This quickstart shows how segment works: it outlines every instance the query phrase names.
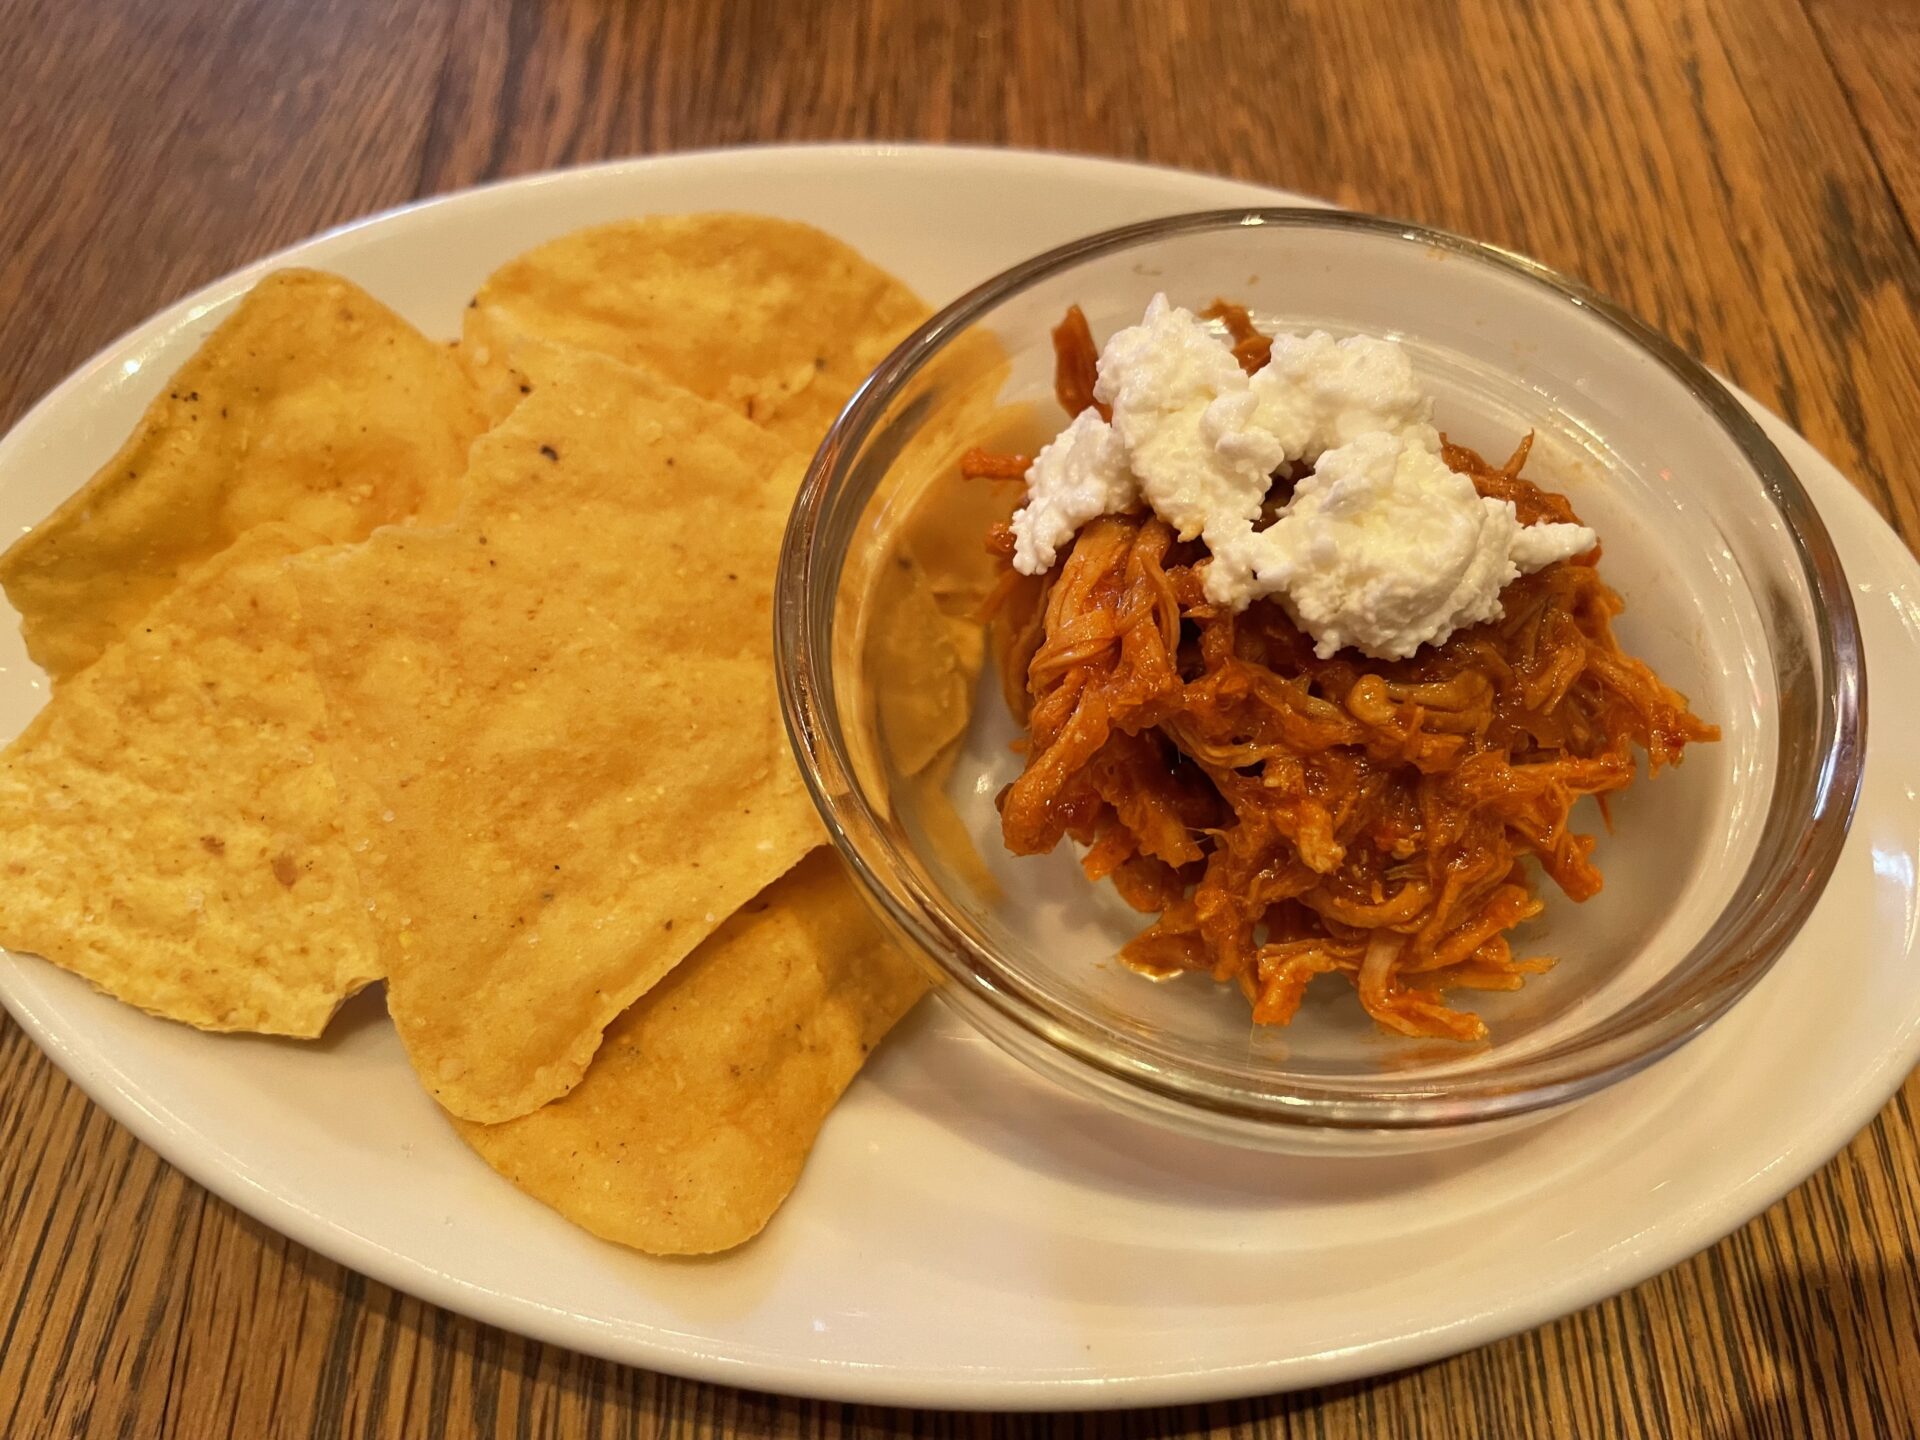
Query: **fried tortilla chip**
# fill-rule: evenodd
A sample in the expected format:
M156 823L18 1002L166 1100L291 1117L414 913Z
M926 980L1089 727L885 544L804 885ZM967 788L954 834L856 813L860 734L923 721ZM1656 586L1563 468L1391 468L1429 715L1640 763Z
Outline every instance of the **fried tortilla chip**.
M1012 513L1011 488L962 478L960 460L967 449L1030 429L1026 407L1003 407L998 398L1010 369L1003 348L990 332L975 330L962 335L911 380L861 451L860 465L880 468L841 578L843 604L856 607L867 623L841 660L856 656L869 683L872 715L861 717L899 775L916 776L967 727L986 648L982 609L1003 564L985 548L989 524ZM879 784L868 734L848 734L857 775Z
M723 404L806 452L815 450L838 411L874 366L929 313L914 293L845 244L805 224L759 216L723 213L649 217L577 231L523 254L489 277L466 312L461 354L503 414L517 395L505 359L517 340L531 337L585 348L644 366L706 399Z
M517 1186L596 1235L654 1254L703 1254L732 1248L757 1234L793 1188L825 1118L875 1045L927 989L924 974L882 934L831 851L821 848L745 906L699 947L676 972L618 1018L583 1081L566 1097L520 1119L491 1127L455 1120L462 1137L494 1168Z
M865 669L877 715L878 730L894 765L903 776L919 773L968 725L973 691L985 653L982 627L952 620L942 612L928 578L904 551L876 568L873 591L860 613L866 618Z
M896 394L859 453L858 466L881 469L861 519L873 539L856 539L854 553L878 544L890 555L903 550L924 574L942 611L955 618L977 626L981 604L997 584L1003 565L986 547L990 524L1008 519L1020 501L1021 484L971 479L963 477L961 460L969 450L1018 451L1033 449L1050 437L1027 404L1007 405L1000 398L1013 368L995 333L975 327L952 338Z
M338 824L339 796L322 750L323 700L300 649L297 604L281 562L316 538L291 526L259 526L175 589L125 638L56 692L48 706L0 760L0 944L39 954L140 1009L209 1030L318 1036L340 1003L380 974L373 931Z
M0 583L21 615L29 654L58 681L85 667L195 567L259 523L282 520L334 541L360 539L378 525L413 518L439 520L452 512L470 444L486 421L475 390L450 354L343 278L289 269L264 277L178 372L121 449L85 486L0 558Z
M902 543L928 577L930 586L943 612L980 629L979 612L1003 572L1003 563L988 552L985 539L992 523L1009 520L1023 499L1018 485L992 480L958 480L928 493L902 529Z
M653 376L595 354L550 349L533 356L530 397L475 446L463 509L447 528L385 528L360 546L316 552L290 561L331 720L334 764L346 792L363 888L375 902L392 1017L427 1088L455 1115L490 1123L514 1118L568 1092L586 1070L605 1027L735 911L819 842L821 831L788 749L776 701L770 618L776 553L802 461L766 432Z
M1004 899L1004 892L982 855L974 836L946 788L965 742L957 739L903 787L902 824L914 841L911 862L924 871L933 871L929 861L938 862L951 878L929 876L929 883L938 888L990 907Z

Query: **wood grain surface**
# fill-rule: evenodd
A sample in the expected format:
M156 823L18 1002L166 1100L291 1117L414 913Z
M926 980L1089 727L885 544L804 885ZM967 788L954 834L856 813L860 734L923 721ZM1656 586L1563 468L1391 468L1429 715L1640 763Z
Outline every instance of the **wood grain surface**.
M0 0L0 423L9 423L91 351L158 306L262 252L363 212L478 181L610 156L771 140L909 138L1059 148L1218 171L1464 231L1529 252L1612 293L1786 415L1845 470L1912 544L1920 531L1920 7L1911 0L1296 0L1166 0L1153 4L779 0ZM8 1437L992 1435L1479 1436L1920 1436L1920 1144L1913 1082L1839 1158L1769 1212L1696 1259L1601 1306L1464 1356L1369 1383L1206 1409L1074 1417L979 1417L813 1405L662 1378L524 1341L413 1301L293 1246L182 1179L85 1100L9 1022L0 1021L0 1434Z

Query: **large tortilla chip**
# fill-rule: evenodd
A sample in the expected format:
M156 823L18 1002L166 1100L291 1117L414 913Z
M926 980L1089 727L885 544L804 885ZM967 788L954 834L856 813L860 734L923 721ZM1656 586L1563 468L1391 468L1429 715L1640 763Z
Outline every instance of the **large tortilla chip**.
M282 558L314 542L313 535L277 524L256 529L173 591L128 637L55 692L47 708L0 760L0 943L42 955L129 1004L205 1029L318 1036L339 1003L379 975L373 932L338 825L339 797L322 753L323 700L299 648L298 614Z
M929 313L914 293L842 242L804 224L751 215L697 214L630 220L575 232L525 253L488 277L466 314L461 353L502 414L516 397L506 357L519 341L529 337L578 346L646 367L702 397L723 404L809 454L817 447L838 411L874 366Z
M475 447L464 506L450 527L381 530L359 547L313 553L291 561L334 731L333 761L347 791L363 886L373 899L389 980L389 1009L425 1085L454 1114L490 1123L513 1118L569 1091L587 1068L605 1027L739 907L819 843L820 829L789 753L776 701L770 625L775 556L803 462L765 432L654 377L594 354L545 350L527 358L532 396Z
M654 1254L702 1254L735 1247L758 1233L794 1186L825 1118L872 1048L926 990L925 976L882 935L830 850L818 850L723 925L675 973L616 1020L585 1079L568 1096L524 1118L491 1127L455 1121L462 1136L496 1171L593 1234Z
M177 374L121 449L82 489L0 558L0 583L21 615L29 654L58 681L86 666L189 572L255 524L285 520L328 540L358 540L377 525L418 517L434 521L451 513L470 443L485 423L476 393L451 355L349 282L317 271L287 270L264 277Z

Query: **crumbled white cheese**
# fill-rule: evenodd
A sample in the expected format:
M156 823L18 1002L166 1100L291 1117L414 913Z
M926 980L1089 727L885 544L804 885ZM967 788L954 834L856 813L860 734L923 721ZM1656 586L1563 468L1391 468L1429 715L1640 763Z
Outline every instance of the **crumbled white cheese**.
M1349 645L1375 658L1404 659L1424 644L1441 642L1456 629L1500 617L1500 591L1522 573L1591 549L1593 532L1571 524L1520 527L1511 502L1480 497L1469 479L1450 470L1436 452L1412 438L1375 430L1322 454L1314 472L1297 483L1292 500L1273 525L1256 534L1250 529L1226 542L1208 568L1208 598L1238 609L1262 594L1275 596L1302 630L1312 636L1322 659Z
M1172 306L1163 293L1153 298L1140 325L1120 330L1109 339L1099 359L1094 396L1111 407L1113 429L1126 447L1126 458L1150 507L1186 540L1200 536L1208 524L1257 518L1275 463L1223 451L1217 442L1230 423L1244 423L1251 413L1249 380L1227 346L1188 310ZM1247 414L1222 410L1238 401Z
M1404 347L1393 341L1365 334L1336 339L1322 331L1303 336L1282 334L1273 337L1270 361L1249 382L1260 406L1256 419L1287 438L1288 460L1313 460L1326 450L1350 443L1361 435L1380 432L1409 436L1437 450L1439 435L1431 424L1432 399L1420 386Z
M1598 543L1598 535L1587 526L1559 522L1539 523L1529 526L1519 526L1516 518L1515 531L1509 543L1509 555L1521 574L1531 574L1553 563L1587 553ZM1511 502L1505 502L1511 513Z
M1028 503L1014 516L1016 570L1044 574L1079 525L1144 501L1184 539L1203 538L1211 552L1205 583L1211 601L1237 609L1262 596L1276 596L1325 656L1349 644L1376 658L1401 658L1459 628L1500 616L1499 592L1515 578L1594 547L1594 532L1577 525L1520 526L1510 503L1485 499L1441 461L1431 405L1402 346L1379 337L1275 336L1271 362L1249 380L1224 340L1190 312L1156 294L1140 324L1114 333L1100 355L1095 396L1112 408L1111 426L1088 409L1037 456L1027 475ZM1277 520L1262 532L1254 529L1275 469L1295 460L1314 464Z
M1123 443L1095 409L1088 407L1036 456L1026 476L1030 501L1014 516L1015 568L1026 574L1043 574L1055 563L1058 548L1067 543L1082 525L1099 516L1124 510L1135 503L1139 491Z

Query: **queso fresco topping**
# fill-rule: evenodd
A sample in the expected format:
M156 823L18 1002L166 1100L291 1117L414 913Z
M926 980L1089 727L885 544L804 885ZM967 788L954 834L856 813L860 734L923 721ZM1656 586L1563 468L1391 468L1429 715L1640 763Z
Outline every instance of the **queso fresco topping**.
M1444 464L1427 396L1398 342L1370 336L1276 335L1268 363L1249 377L1224 337L1162 294L1154 296L1140 324L1114 333L1099 355L1094 396L1112 415L1085 409L1037 455L1026 474L1027 502L1013 517L1014 567L1024 574L1045 574L1082 524L1143 502L1184 540L1202 539L1210 553L1204 580L1207 600L1239 612L1261 596L1277 599L1324 659L1346 646L1379 659L1402 659L1464 627L1501 617L1500 591L1519 576L1593 549L1598 539L1588 527L1560 522L1521 526L1511 501L1479 496L1472 481ZM1275 475L1308 466L1277 507Z

